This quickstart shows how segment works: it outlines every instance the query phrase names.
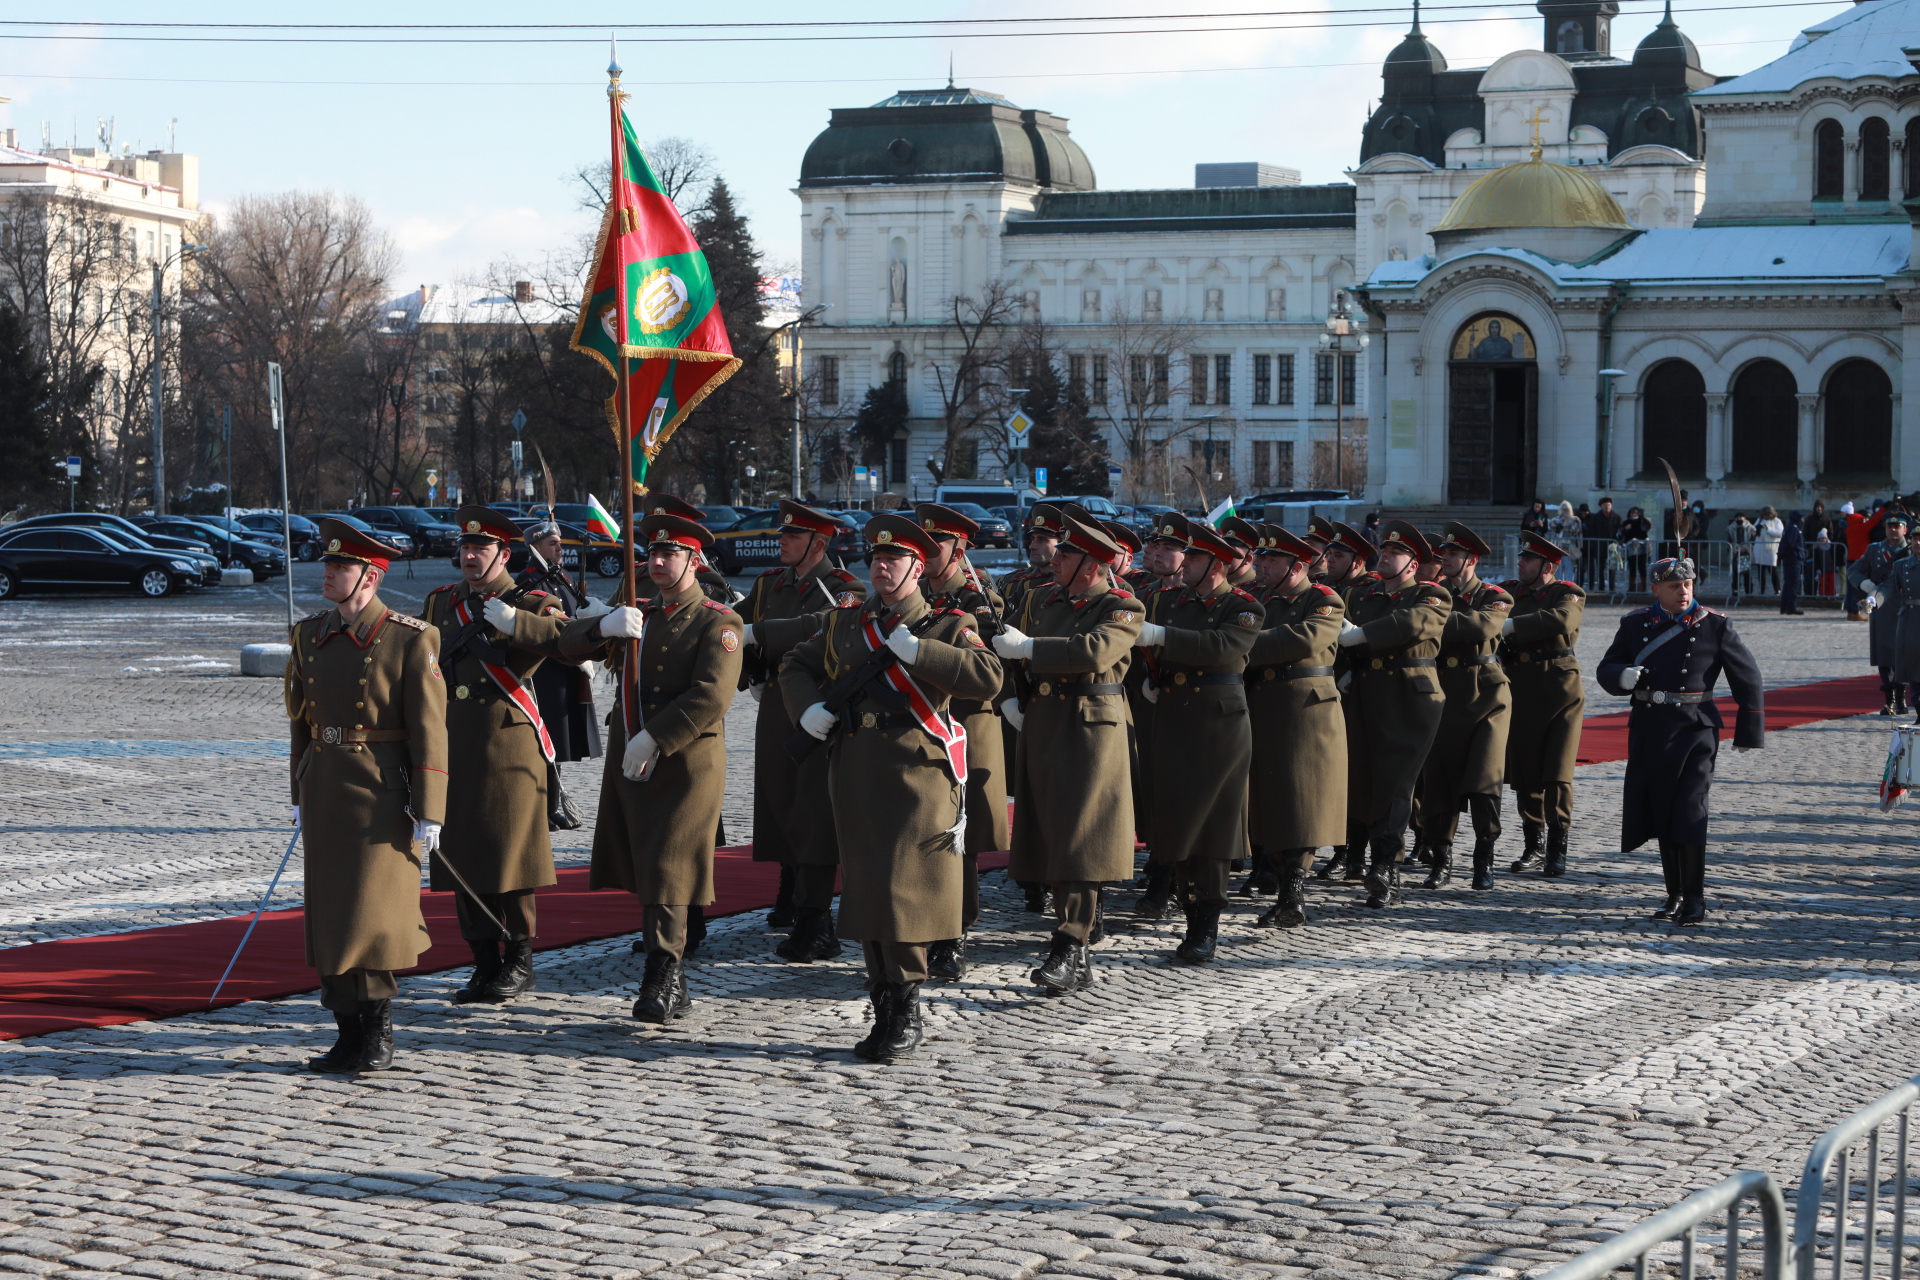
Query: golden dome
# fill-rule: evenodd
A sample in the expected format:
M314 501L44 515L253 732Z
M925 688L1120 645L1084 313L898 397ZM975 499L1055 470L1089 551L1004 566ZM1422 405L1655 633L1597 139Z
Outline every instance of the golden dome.
M1532 159L1498 169L1477 179L1458 197L1434 232L1505 228L1584 227L1632 230L1624 210L1597 180L1583 169L1544 161L1536 149Z

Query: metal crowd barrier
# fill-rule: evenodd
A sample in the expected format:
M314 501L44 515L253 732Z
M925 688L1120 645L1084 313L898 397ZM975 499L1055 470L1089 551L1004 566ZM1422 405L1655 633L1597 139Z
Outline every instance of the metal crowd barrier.
M1547 1273L1543 1280L1594 1280L1631 1265L1635 1280L1648 1280L1649 1254L1666 1243L1680 1241L1677 1280L1694 1280L1700 1271L1702 1244L1697 1235L1699 1226L1724 1212L1727 1226L1720 1250L1726 1280L1740 1280L1742 1242L1741 1203L1751 1196L1759 1209L1759 1280L1783 1280L1786 1240L1784 1199L1771 1175L1758 1171L1744 1171L1730 1176Z

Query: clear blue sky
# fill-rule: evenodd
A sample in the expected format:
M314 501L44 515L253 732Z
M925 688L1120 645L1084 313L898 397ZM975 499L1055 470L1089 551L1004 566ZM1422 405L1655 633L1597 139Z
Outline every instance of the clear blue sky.
M118 140L164 149L174 117L179 148L201 156L203 202L292 189L332 189L365 199L405 253L397 288L478 275L497 259L536 257L575 238L585 225L568 173L604 154L605 35L586 31L496 32L497 43L455 44L453 33L415 32L406 44L133 42L99 38L91 28L79 39L23 39L55 29L0 26L0 86L23 144L37 147L44 120L56 145L93 141L98 117L113 116ZM791 193L802 152L836 106L866 106L898 88L944 84L950 55L957 81L1068 117L1104 188L1190 186L1195 161L1260 160L1301 169L1306 182L1338 181L1356 157L1359 127L1380 87L1378 64L1406 28L1404 16L1351 11L1381 0L1298 0L1266 9L1372 25L1324 26L1314 17L1218 20L1217 27L1292 25L1295 29L1156 35L707 43L622 38L622 57L640 136L686 135L713 151L776 265L798 259L797 202ZM1248 4L982 0L912 9L869 3L752 4L634 8L696 21L766 21L1246 12ZM1734 75L1778 56L1796 31L1845 8L1843 3L1686 12L1727 0L1681 0L1676 19L1699 46L1707 69ZM338 0L318 19L330 23L606 23L608 7L568 3L383 4ZM1540 20L1529 8L1435 10L1430 4L1425 28L1455 67L1480 66L1513 48L1538 47ZM7 17L147 22L276 22L295 11L230 2L161 7L127 0L31 1ZM1614 26L1614 51L1629 53L1657 20L1658 6L1633 0Z

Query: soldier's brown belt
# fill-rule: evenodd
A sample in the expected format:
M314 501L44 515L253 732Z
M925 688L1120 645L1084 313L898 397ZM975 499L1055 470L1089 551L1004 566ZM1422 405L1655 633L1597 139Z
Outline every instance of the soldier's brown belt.
M333 726L309 725L313 738L330 745L358 743L402 742L409 740L410 734L405 730L371 730Z
M478 682L470 685L464 684L453 686L451 690L453 697L459 700L482 699L493 697L506 697L491 682Z
M1443 665L1450 668L1461 666L1493 665L1499 664L1500 660L1498 656L1494 654L1464 656L1449 656L1444 659Z
M1710 695L1705 692L1689 692L1635 689L1631 695L1634 702L1650 704L1699 704L1708 701Z
M1355 669L1361 674L1367 674L1402 669L1434 667L1436 663L1434 658L1386 657L1374 657L1356 662Z
M1575 656L1576 651L1572 649L1556 649L1558 650L1509 651L1508 660L1521 662L1538 661L1542 662L1558 658Z
M910 712L867 712L859 714L847 713L845 717L845 732L852 733L862 730L901 730L920 726L920 721Z
M1250 668L1246 674L1248 682L1272 682L1331 676L1336 672L1333 666L1291 666L1269 666Z
M1035 686L1035 692L1040 696L1071 698L1124 693L1124 685L1117 683L1061 683L1043 680Z
M1200 673L1174 672L1164 680L1156 682L1162 689L1198 686L1238 685L1244 683L1243 674L1235 672L1222 672Z

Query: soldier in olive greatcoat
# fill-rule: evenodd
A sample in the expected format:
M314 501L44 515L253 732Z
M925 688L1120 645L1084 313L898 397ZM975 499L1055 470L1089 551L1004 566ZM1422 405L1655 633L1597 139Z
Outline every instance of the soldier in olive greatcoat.
M1361 776L1352 788L1362 798L1366 840L1370 856L1366 876L1369 908L1384 908L1400 901L1399 868L1412 808L1414 787L1440 722L1445 702L1433 667L1450 602L1446 589L1416 578L1418 564L1432 556L1425 539L1413 525L1398 519L1382 524L1377 579L1350 592L1339 643L1347 649L1353 715L1348 730L1359 732L1360 750L1349 752L1350 768L1357 764Z
M1424 888L1446 885L1451 875L1452 850L1460 812L1469 811L1475 836L1472 858L1472 887L1490 890L1512 704L1507 679L1495 651L1512 603L1505 590L1477 578L1477 565L1490 551L1488 544L1463 523L1447 522L1438 549L1443 585L1451 596L1451 608L1442 632L1437 671L1446 706L1422 776L1422 818L1433 867Z
M1296 927L1309 922L1305 905L1305 881L1317 850L1345 839L1347 753L1345 719L1335 681L1335 659L1345 608L1334 589L1308 580L1309 565L1318 557L1313 545L1276 525L1262 524L1255 552L1265 624L1248 653L1247 694L1253 745L1250 792L1252 836L1256 860L1264 859L1276 875L1277 902L1257 923L1267 927Z
M439 634L430 625L388 609L376 592L397 549L339 520L319 521L323 568L322 593L334 606L290 628L291 652L285 678L285 704L290 723L292 799L305 850L305 958L320 974L323 1006L334 1013L338 1035L332 1049L307 1063L315 1071L378 1070L391 1065L393 1042L390 1001L398 992L392 971L410 967L431 944L420 908L421 861L438 843L447 795L446 689L438 663Z
M859 609L836 610L825 617L821 632L788 653L780 677L783 696L800 711L799 727L828 745L829 781L842 865L841 934L862 942L874 1019L874 1031L853 1048L865 1060L888 1062L909 1056L923 1039L918 989L928 976L928 943L959 936L964 897L963 866L967 763L964 734L949 711L951 699L988 699L1000 689L1004 671L965 610L932 610L918 587L926 562L936 553L933 541L915 522L885 512L867 524L874 592Z
M1882 716L1903 713L1907 708L1908 682L1897 678L1899 608L1886 607L1895 567L1913 556L1913 544L1909 539L1909 519L1904 509L1892 508L1881 517L1883 537L1869 545L1864 555L1847 568L1847 580L1852 587L1865 595L1869 621L1869 659L1879 673L1883 703Z
M742 678L758 704L755 725L753 859L780 863L781 883L769 924L777 924L784 911L792 911L792 933L775 948L781 957L802 963L833 958L842 953L831 914L839 856L826 786L826 759L818 754L796 763L785 748L797 726L777 684L778 669L787 652L819 631L824 615L835 608L855 608L867 595L866 583L826 558L827 543L842 527L835 517L790 500L781 501L780 566L758 576L741 605L748 644Z
M542 716L532 680L568 621L557 599L545 591L516 588L506 566L521 531L503 511L472 505L457 510L459 582L430 591L421 617L439 631L444 643L440 658L448 687L449 783L446 827L431 863L431 889L453 892L460 930L475 959L470 980L454 994L455 1003L503 1003L533 989L532 938L538 933L534 890L556 883L549 824L549 766L555 756L551 729Z
M689 911L712 903L714 851L726 781L725 716L739 685L744 625L730 607L705 597L696 575L696 555L712 544L704 526L664 511L642 519L636 533L648 544L647 574L655 593L638 607L618 607L601 617L578 620L565 629L558 645L563 654L600 657L613 668L618 692L608 718L609 740L624 745L608 751L596 824L589 887L615 887L634 893L643 905L646 969L632 1015L649 1023L667 1023L691 1007L683 964L689 945Z
M1186 934L1174 954L1183 963L1203 963L1214 958L1231 862L1248 856L1247 785L1252 749L1244 677L1248 652L1259 632L1264 609L1252 596L1225 581L1234 553L1226 539L1206 523L1168 514L1160 522L1185 534L1181 590L1159 592L1148 604L1149 621L1142 625L1138 641L1151 668L1143 691L1153 703L1151 765L1146 781L1152 792L1151 858L1157 863L1171 863L1187 920Z
M1054 584L1027 594L1018 623L992 639L1002 660L1025 662L1031 694L1023 712L1017 705L1006 710L1025 734L1016 781L1016 803L1023 820L1014 828L1011 871L1017 879L1049 884L1056 918L1047 958L1030 976L1048 995L1064 995L1093 985L1088 945L1099 918L1101 886L1133 876L1134 839L1124 677L1143 616L1139 600L1110 584L1109 573L1127 554L1103 528L1070 517L1052 561Z
M1584 684L1576 650L1587 593L1575 583L1556 580L1555 570L1566 552L1540 535L1523 530L1516 579L1502 585L1514 602L1503 630L1502 663L1512 683L1513 712L1510 721L1506 761L1506 779L1516 792L1524 839L1522 857L1510 866L1515 873L1540 868L1547 877L1563 874L1567 864L1573 783L1585 703ZM1544 827L1546 838L1543 858L1541 835Z
M1136 658L1129 666L1125 679L1131 718L1134 753L1133 789L1136 832L1139 841L1151 843L1152 788L1150 784L1152 740L1151 723L1154 705L1147 692L1148 664ZM1163 516L1143 540L1142 561L1146 579L1144 589L1136 592L1144 611L1150 611L1153 598L1161 592L1181 590L1180 575L1187 543L1183 516L1179 522ZM1134 911L1148 920L1162 918L1174 893L1174 864L1148 861L1145 886Z
M1254 523L1237 516L1231 516L1222 521L1219 528L1234 552L1234 560L1227 577L1230 586L1251 591L1257 576L1253 562L1253 556L1261 535Z
M1347 827L1344 844L1334 846L1330 861L1315 875L1325 880L1341 874L1346 881L1357 882L1365 879L1368 844L1366 814L1368 801L1361 784L1368 775L1363 762L1356 759L1365 741L1357 722L1357 694L1350 679L1339 679L1347 734L1348 768ZM1331 538L1321 556L1322 574L1320 581L1339 595L1346 610L1351 611L1355 595L1379 579L1368 569L1377 549L1360 531L1342 522L1324 521ZM1348 659L1344 649L1336 665L1342 678L1348 674Z
M1028 563L1000 578L995 586L1002 601L1003 616L1015 616L1028 591L1051 583L1051 558L1064 528L1062 512L1056 504L1041 502L1030 509L1024 534ZM1037 882L1019 883L1025 897L1026 910L1044 915L1048 910L1045 885ZM1017 730L1003 720L1001 731L1004 748L1006 776L1011 777L1017 762Z

